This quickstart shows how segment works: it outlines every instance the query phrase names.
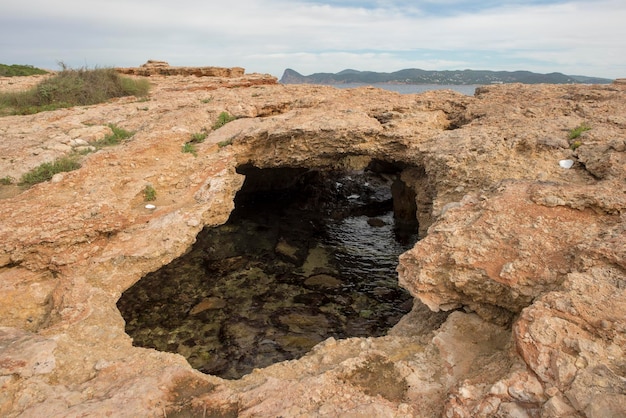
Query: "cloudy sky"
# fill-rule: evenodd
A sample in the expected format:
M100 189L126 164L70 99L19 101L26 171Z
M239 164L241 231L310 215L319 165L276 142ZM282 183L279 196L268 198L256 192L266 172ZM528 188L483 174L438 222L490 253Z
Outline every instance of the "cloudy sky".
M138 66L149 59L165 60L176 66L242 66L249 72L269 73L280 77L287 67L304 74L352 69L389 72L407 68L434 70L470 69L507 70L528 70L545 73L550 72L611 78L626 77L626 0L413 0L220 0L2 0L0 7L0 64L28 64L57 70L59 60L72 67Z

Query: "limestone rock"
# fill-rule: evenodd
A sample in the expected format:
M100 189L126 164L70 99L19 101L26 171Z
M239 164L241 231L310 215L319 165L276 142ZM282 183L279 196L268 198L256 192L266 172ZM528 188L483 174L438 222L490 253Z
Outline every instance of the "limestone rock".
M217 67L172 67L166 61L149 60L139 67L122 68L118 68L117 71L123 74L142 76L147 76L162 75L171 76L175 75L184 76L211 77L243 77L245 70L240 67L227 68Z
M47 374L53 371L55 367L55 358L53 354L56 344L54 340L42 338L15 328L2 327L0 330L0 376L15 375L25 378L30 377L34 375Z
M99 105L0 118L0 178L17 178L34 167L64 155L104 134L111 123L137 133L125 143L84 156L81 168L26 190L10 185L0 184L0 325L0 416L158 416L169 415L310 416L625 416L626 278L626 172L623 143L626 136L626 91L620 85L502 85L481 87L473 98L445 90L408 96L370 87L342 90L327 86L279 85L273 76L177 69L155 62L141 70L152 74L149 100L138 104L135 98L120 98ZM415 210L423 239L399 259L400 281L416 298L415 308L385 337L321 341L306 357L257 370L239 380L225 380L195 372L182 356L133 346L116 305L119 295L144 276L186 252L201 228L225 223L244 179L236 170L242 166L356 170L383 163L390 164L404 184L415 192ZM576 150L566 146L568 131L586 121L591 127ZM303 270L305 277L315 275L316 260L328 256L319 247L308 254ZM194 132L209 132L205 142L196 145L197 156L180 151ZM309 332L314 319L301 315L281 318L292 327ZM157 190L156 210L146 210L143 192L148 183ZM0 84L2 91L32 86L30 78ZM214 131L212 126L223 111L239 118ZM572 169L561 169L559 160L574 159ZM236 338L246 338L245 330L232 329ZM427 317L425 305L439 312Z
M620 217L614 215L600 216L593 210L572 209L561 206L547 207L532 202L530 192L537 193L557 193L553 186L513 182L500 186L500 192L491 199L461 206L462 210L448 211L430 228L428 236L413 249L402 255L399 268L401 283L410 290L433 310L449 310L464 306L491 321L505 320L518 313L540 294L558 288L567 274L575 268L575 256L571 249L591 239L601 239L607 226L620 224ZM445 252L437 251L438 248L446 248Z

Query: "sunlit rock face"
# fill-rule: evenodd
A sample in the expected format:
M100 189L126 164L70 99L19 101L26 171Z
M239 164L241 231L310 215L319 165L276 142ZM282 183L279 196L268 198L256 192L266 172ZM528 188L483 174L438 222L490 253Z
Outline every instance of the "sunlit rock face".
M321 86L278 85L270 76L217 77L153 76L149 101L125 98L99 105L0 118L0 178L20 176L42 163L67 154L82 143L97 140L113 123L135 133L131 140L86 156L79 170L59 175L53 181L24 190L15 185L0 184L0 371L0 415L5 416L180 416L312 416L625 416L624 373L626 315L625 268L626 92L621 84L602 86L505 85L482 87L473 98L447 91L405 96L374 88L342 90ZM350 172L362 172L377 162L392 164L401 189L390 194L413 200L420 240L398 258L398 278L413 298L413 308L384 336L323 339L303 357L258 369L239 379L229 380L195 371L183 355L134 346L116 304L127 289L193 249L201 231L226 225L236 206L236 196L251 173L243 167ZM320 311L332 288L346 283L338 274L304 274L302 304ZM298 259L296 269L306 270L310 253L279 237L270 248L283 264ZM225 308L227 302L207 293L187 302L184 316L202 316ZM276 314L270 326L305 330L310 310ZM197 132L209 132L205 141L195 146L196 156L180 149ZM223 111L239 118L216 130L211 127ZM150 184L156 191L155 209L147 209L143 191ZM573 140L569 133L584 121L592 128ZM384 217L367 215L373 224L392 223ZM236 340L251 334L241 328L232 332ZM573 160L572 168L562 168L562 160ZM318 320L334 322L326 312Z

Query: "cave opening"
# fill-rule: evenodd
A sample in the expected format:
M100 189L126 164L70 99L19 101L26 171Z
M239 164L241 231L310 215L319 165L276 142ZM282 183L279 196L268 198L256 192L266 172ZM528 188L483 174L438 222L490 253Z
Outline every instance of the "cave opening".
M263 169L248 165L237 168L246 178L235 199L235 208L224 225L203 229L187 253L160 269L145 276L123 294L118 303L134 345L182 354L197 370L229 379L237 379L253 370L284 360L299 358L320 342L330 337L340 338L382 336L412 308L413 300L407 291L399 287L396 270L399 255L414 245L418 238L415 192L400 180L401 164L373 160L365 170L342 171L284 167Z

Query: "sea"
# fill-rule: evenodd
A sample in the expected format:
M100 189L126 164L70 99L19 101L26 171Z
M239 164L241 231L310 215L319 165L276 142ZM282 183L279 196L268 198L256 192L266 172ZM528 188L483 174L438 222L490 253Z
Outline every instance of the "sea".
M481 85L446 85L424 84L401 84L379 83L372 84L358 83L344 83L342 84L332 84L333 87L345 89L361 87L366 86L370 86L396 92L403 94L415 94L433 90L452 90L466 95L473 96L477 87Z

